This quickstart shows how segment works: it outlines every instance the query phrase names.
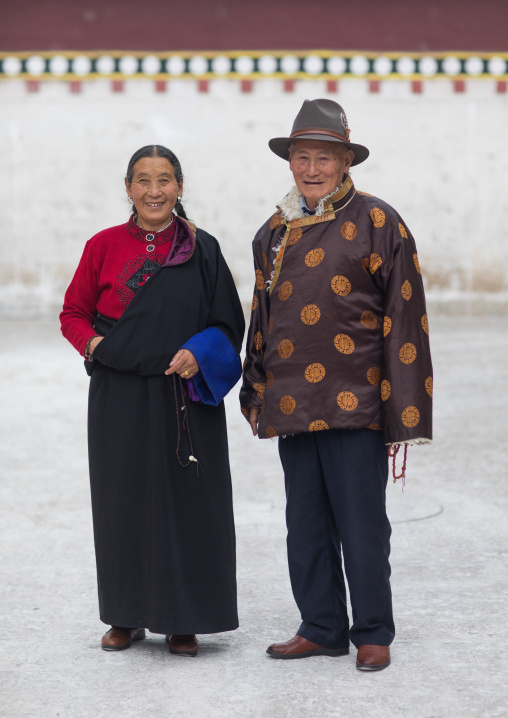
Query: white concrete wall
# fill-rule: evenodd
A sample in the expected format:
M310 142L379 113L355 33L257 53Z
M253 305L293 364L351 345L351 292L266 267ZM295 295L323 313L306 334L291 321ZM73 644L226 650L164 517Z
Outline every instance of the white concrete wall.
M17 80L0 82L0 283L0 312L13 315L53 311L59 307L86 240L101 229L127 220L128 210L123 181L128 158L142 145L159 142L173 149L181 160L185 175L184 204L190 217L220 240L244 300L250 299L252 280L250 241L256 229L274 210L274 203L288 191L292 181L287 164L268 151L268 138L286 135L304 99L328 96L344 105L354 140L370 147L372 157L352 172L357 187L393 204L408 223L416 239L430 299L445 305L451 299L471 310L487 299L500 310L508 304L508 203L505 199L508 164L508 94L497 94L494 80L469 81L464 95L454 93L450 80L427 81L422 95L412 94L409 81L384 82L379 93L369 93L365 80L341 81L338 94L327 95L325 81L297 81L295 92L285 93L278 79L255 82L253 92L241 94L238 81L214 80L208 93L198 93L195 81L172 80L166 93L156 93L152 80L128 80L123 93L112 93L109 80L84 82L80 94L71 94L66 82L41 82L39 93L28 93L23 82Z

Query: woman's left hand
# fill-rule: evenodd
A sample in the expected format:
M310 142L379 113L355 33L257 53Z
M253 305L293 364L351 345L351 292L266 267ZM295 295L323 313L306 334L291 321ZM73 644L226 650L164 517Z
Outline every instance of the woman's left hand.
M199 367L194 355L188 349L180 349L175 355L171 361L169 367L165 372L166 375L170 375L176 373L183 379L190 379L198 373Z

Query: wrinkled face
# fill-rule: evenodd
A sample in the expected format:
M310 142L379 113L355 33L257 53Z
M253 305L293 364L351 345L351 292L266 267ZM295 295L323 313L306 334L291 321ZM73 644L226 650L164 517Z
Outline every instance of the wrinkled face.
M348 172L354 157L353 151L348 149L344 154L344 147L331 142L311 140L297 140L291 149L290 161L289 165L298 189L304 196L309 209L314 210L321 199L333 192L334 189L342 183L344 174Z
M132 199L137 211L138 217L137 222L142 228L152 231L156 231L168 224L179 195L181 195L183 183L176 180L173 166L167 159L158 157L147 157L136 161L131 184L126 178L125 183L128 196Z

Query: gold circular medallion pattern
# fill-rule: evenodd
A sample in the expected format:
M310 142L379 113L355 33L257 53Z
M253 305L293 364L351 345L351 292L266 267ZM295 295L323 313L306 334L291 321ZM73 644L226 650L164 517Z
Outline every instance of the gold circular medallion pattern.
M403 284L401 288L401 293L403 298L407 301L411 300L412 292L412 287L409 281L407 279Z
M427 314L424 314L421 319L421 325L424 331L428 336L429 333L429 327L428 318Z
M292 283L289 281L284 281L280 286L278 290L278 296L281 301L285 301L291 296L293 289Z
M364 271L368 273L369 271L370 261L370 257L363 257L362 260L362 264Z
M272 371L268 370L266 373L266 388L270 390L273 385L274 381L274 375Z
M326 372L325 368L322 364L318 363L314 363L307 366L305 370L305 376L306 380L310 383L317 383L321 381L325 376Z
M287 242L287 246L291 246L295 244L301 238L302 234L302 228L298 227L296 228L291 229Z
M402 413L401 418L403 425L409 428L415 427L419 423L420 419L420 414L418 409L414 406L408 406Z
M278 344L277 350L281 358L285 359L290 357L293 353L294 349L294 344L288 339L284 339Z
M378 321L377 318L373 312L369 310L365 310L362 314L360 318L361 323L366 327L370 329L374 329L377 325Z
M266 427L265 433L265 437L268 438L273 438L277 436L277 434L276 430L270 425Z
M371 274L374 274L377 270L382 264L382 258L376 253L372 253L369 258L369 270Z
M339 334L335 336L334 341L335 348L340 352L344 354L350 354L354 352L355 346L354 342L351 337L345 334Z
M385 213L379 208L373 208L370 212L370 216L374 225L374 227L378 228L382 227L385 223Z
M417 355L417 351L415 345L411 343L405 343L401 348L399 354L400 361L404 364L411 364L415 360Z
M274 322L273 315L270 315L269 321L268 324L268 331L269 335L273 330L273 328Z
M383 380L381 384L381 389L380 391L382 400L385 401L390 397L391 393L391 385L389 381L387 380Z
M339 407L346 411L352 411L356 409L358 405L358 400L355 394L349 391L342 391L337 397L337 403Z
M266 384L257 382L253 384L253 388L255 391L258 397L262 399L264 398L265 390L265 385Z
M277 228L278 227L282 224L282 215L279 211L278 213L274 214L271 219L269 225L272 230Z
M262 290L266 289L266 284L264 279L263 272L259 269L258 268L255 272L256 278L256 287L258 290Z
M286 415L292 414L296 407L296 402L294 398L290 395L286 395L281 398L279 405L281 412Z
M257 308L258 304L258 299L257 295L253 295L253 298L251 307L251 311L253 311Z
M316 248L311 250L306 254L305 259L305 264L309 267L313 267L317 266L321 263L324 258L325 254L324 250L320 248Z
M421 270L417 253L414 253L413 255L413 259L416 270L419 273L417 274L421 274Z
M315 420L310 423L310 424L308 428L309 431L314 431L327 430L329 429L329 425L323 420Z
M392 327L392 321L389 316L385 316L383 322L383 334L385 338L389 333Z
M268 261L266 254L263 251L262 256L262 258L263 266L265 270L267 269Z
M381 369L378 367L370 367L367 372L367 379L370 384L375 386L379 386L381 382Z
M342 237L350 241L352 241L356 237L357 233L357 227L352 221L347 221L343 223L341 229L341 233Z
M300 317L302 322L307 325L314 325L319 321L321 314L320 310L318 306L314 304L309 304L304 307L301 311Z
M408 238L407 230L406 229L402 223L399 223L399 231L402 237L406 239Z
M259 331L255 333L254 338L254 345L257 350L261 349L263 341L262 333Z
M430 376L425 380L425 388L428 394L432 399L433 395L433 378L434 377Z
M379 431L382 430L382 425L376 422L372 422L367 428L371 430Z
M250 413L248 409L243 407L241 407L241 412L244 417L249 417L249 413Z
M350 293L351 289L351 283L345 276L337 275L332 278L331 283L332 290L339 296L346 296Z

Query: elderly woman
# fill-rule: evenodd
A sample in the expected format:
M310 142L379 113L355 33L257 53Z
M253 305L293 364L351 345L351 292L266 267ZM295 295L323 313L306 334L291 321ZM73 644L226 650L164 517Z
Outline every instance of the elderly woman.
M145 629L165 635L171 654L197 655L197 635L237 629L235 538L225 413L222 399L240 377L239 355L244 329L244 319L234 282L215 238L188 222L182 206L183 175L178 159L169 149L156 145L138 149L129 162L125 183L133 212L127 223L101 231L89 241L66 295L61 316L62 333L85 358L90 382L88 431L91 492L101 621L112 626L102 639L103 650L123 650L145 636Z

